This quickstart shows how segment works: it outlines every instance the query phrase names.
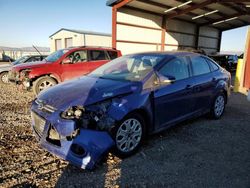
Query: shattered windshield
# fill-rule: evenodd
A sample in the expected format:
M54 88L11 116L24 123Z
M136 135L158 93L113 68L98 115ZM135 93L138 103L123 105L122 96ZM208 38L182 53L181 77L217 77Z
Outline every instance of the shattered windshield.
M121 57L110 62L102 66L91 73L88 75L91 76L107 79L134 81L139 81L143 79L148 73L152 71L154 66L158 64L160 61L164 59L164 55L152 55L148 54L150 55L130 55Z

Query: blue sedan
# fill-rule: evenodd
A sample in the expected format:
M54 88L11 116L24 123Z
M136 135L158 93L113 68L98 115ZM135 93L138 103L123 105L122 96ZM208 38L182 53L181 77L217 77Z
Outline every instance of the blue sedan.
M92 169L112 147L115 149L116 154L122 157L126 157L136 152L141 145L143 140L146 136L166 129L182 121L209 113L214 119L219 119L223 114L230 92L231 74L207 57L199 54L185 52L154 52L150 53L141 53L123 56L104 65L88 75L80 78L57 85L43 92L33 101L31 109L32 119L32 127L41 147L54 154L82 168Z

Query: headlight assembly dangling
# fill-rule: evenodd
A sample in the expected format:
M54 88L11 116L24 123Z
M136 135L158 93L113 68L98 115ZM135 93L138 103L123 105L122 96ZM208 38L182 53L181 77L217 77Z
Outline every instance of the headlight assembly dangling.
M71 107L69 108L61 114L62 118L67 119L80 119L78 118L82 117L83 113L85 112L85 108L81 106L73 106L75 107Z

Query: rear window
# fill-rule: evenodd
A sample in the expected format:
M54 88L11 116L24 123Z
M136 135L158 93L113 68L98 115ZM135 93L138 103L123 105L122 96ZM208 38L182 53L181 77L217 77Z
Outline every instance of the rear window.
M219 67L215 64L217 63L215 63L211 60L207 58L206 59L206 60L209 64L213 72L214 71L219 69Z
M106 51L100 50L90 50L90 60L93 61L104 60L108 60L108 58L105 52Z
M111 60L116 59L118 56L117 52L115 51L107 51L109 56Z
M195 56L197 57L192 57L191 60L192 64L193 74L195 76L205 74L210 72L210 69L208 64L205 59L200 56Z

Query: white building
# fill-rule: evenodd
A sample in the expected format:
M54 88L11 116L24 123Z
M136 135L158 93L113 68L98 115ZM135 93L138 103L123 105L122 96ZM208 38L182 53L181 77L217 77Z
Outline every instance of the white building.
M80 30L76 30L61 28L63 29L61 29L50 36L50 48L51 52L53 52L60 49L75 46L96 46L111 47L112 45L112 38L110 34L95 32L86 31Z

